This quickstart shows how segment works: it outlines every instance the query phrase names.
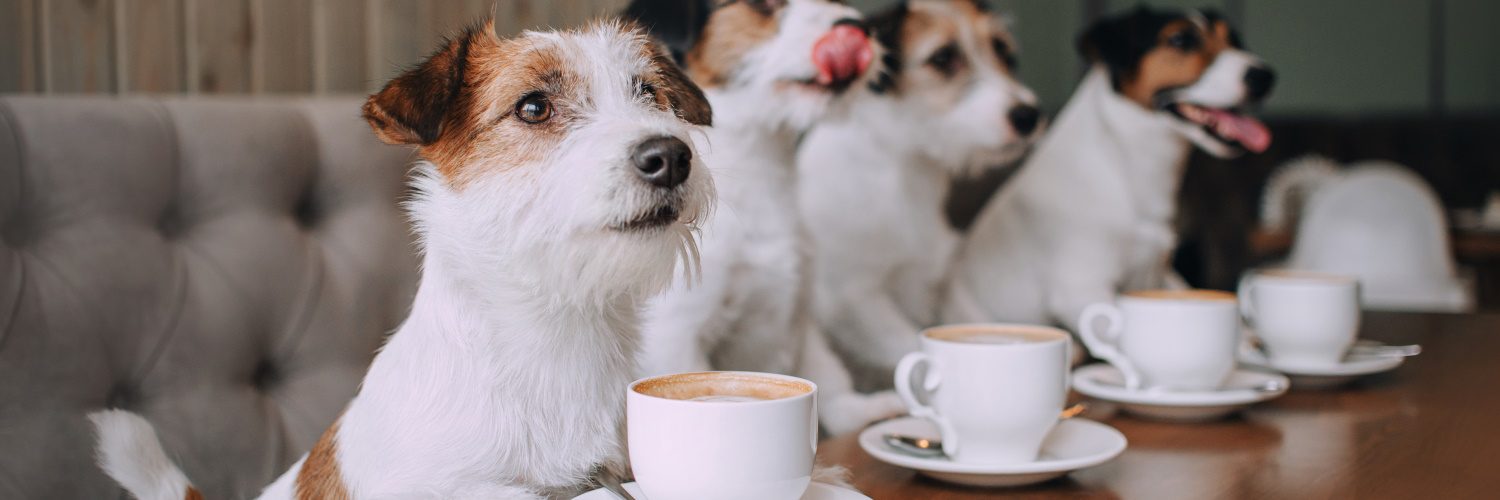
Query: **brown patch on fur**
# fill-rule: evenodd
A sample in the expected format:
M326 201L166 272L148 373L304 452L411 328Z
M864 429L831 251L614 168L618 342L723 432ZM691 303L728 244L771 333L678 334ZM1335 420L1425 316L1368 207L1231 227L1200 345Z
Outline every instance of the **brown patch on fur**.
M1232 47L1230 29L1226 22L1220 21L1214 22L1207 31L1202 30L1195 24L1186 20L1179 20L1167 24L1158 34L1156 46L1142 58L1133 78L1121 82L1121 94L1142 106L1151 107L1153 98L1160 90L1190 85L1198 80L1221 52ZM1197 31L1203 41L1202 46L1190 51L1182 51L1167 44L1167 39L1183 30Z
M309 453L296 478L294 486L294 495L297 500L349 500L351 496L342 476L337 458L337 446L336 437L340 425L337 420L325 432Z
M379 138L388 143L416 145L424 158L433 163L451 187L459 189L488 172L505 171L537 163L553 153L566 136L570 123L590 108L581 75L575 73L558 47L527 37L503 40L494 35L491 22L444 43L442 47L419 66L395 78L365 103L364 114ZM635 42L656 68L640 78L658 89L658 102L684 120L699 125L711 124L711 110L703 94L653 41L636 33ZM542 95L553 110L549 119L536 123L527 123L514 114L519 102L532 95Z
M747 53L776 35L777 27L774 16L767 12L763 12L744 2L737 2L715 10L710 16L700 40L686 56L688 73L694 81L706 87L716 87L726 85Z
M186 491L184 499L187 500L205 500L201 492L195 488L190 486Z

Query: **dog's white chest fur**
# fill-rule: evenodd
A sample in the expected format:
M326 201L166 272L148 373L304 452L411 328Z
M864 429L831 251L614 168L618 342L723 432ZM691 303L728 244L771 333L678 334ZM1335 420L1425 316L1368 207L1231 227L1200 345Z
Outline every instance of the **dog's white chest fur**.
M1073 328L1081 310L1091 303L1111 300L1118 289L1164 286L1171 273L1167 258L1176 241L1170 220L1175 216L1175 198L1190 143L1171 128L1170 118L1148 111L1114 94L1105 69L1092 69L1049 133L1013 180L986 206L965 243L954 270L943 315L946 322L991 321L1059 323Z

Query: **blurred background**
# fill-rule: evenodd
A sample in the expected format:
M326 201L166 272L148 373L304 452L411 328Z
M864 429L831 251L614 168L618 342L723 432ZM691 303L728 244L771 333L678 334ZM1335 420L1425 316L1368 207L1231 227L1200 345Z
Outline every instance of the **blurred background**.
M1500 234L1474 221L1500 185L1500 149L1490 146L1500 134L1500 40L1500 1L1478 0L1152 0L1148 5L1218 9L1237 27L1249 47L1278 69L1279 83L1263 114L1276 136L1271 152L1224 162L1196 153L1182 188L1181 245L1175 266L1193 285L1231 289L1245 268L1284 257L1293 243L1289 230L1263 230L1258 223L1263 186L1278 165L1314 152L1342 163L1382 158L1407 166L1433 187L1453 225L1450 246L1482 309L1500 309ZM431 49L441 36L494 11L502 34L539 26L569 26L623 7L624 0L0 0L0 92L124 94L332 94L368 92ZM1069 96L1083 69L1073 39L1093 18L1140 4L1134 0L1004 0L991 2L1010 21L1020 43L1020 75L1041 97L1043 109L1055 113ZM954 218L962 225L1006 176L1003 170L958 189L953 200ZM891 0L852 0L865 10L885 7Z

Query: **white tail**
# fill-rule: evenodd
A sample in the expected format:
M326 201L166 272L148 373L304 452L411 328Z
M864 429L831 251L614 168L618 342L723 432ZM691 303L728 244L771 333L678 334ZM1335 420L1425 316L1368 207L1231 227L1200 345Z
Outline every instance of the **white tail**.
M1323 156L1311 155L1293 160L1277 168L1268 181L1262 197L1261 216L1261 224L1263 228L1276 230L1293 228L1305 202L1319 184L1338 175L1340 168L1339 164Z
M135 497L141 500L181 500L197 494L186 476L167 456L151 424L139 416L123 410L107 410L90 414L88 418L94 425L97 438L97 461L101 468Z

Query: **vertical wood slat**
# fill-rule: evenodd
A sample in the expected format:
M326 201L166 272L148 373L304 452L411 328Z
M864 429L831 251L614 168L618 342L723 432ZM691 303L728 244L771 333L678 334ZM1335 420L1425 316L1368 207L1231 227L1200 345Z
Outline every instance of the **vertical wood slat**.
M370 8L374 9L373 22L369 28L374 35L371 39L373 53L371 73L376 82L384 82L394 77L402 70L414 64L435 47L437 39L428 29L431 10L429 3L405 0L373 0Z
M190 47L188 67L193 71L188 80L190 91L205 93L243 93L251 90L251 58L254 33L248 0L184 0L189 3L187 25L192 27L186 35Z
M44 78L49 92L90 93L112 92L115 88L114 9L113 0L41 0L44 56L47 60Z
M317 92L364 92L370 85L368 70L368 25L367 0L315 0L313 17L314 21L313 59L314 85Z
M153 93L180 92L186 89L186 74L182 0L116 0L121 3L116 11L120 18L118 24L122 32L116 37L120 81L118 89L122 92L144 92Z
M0 0L0 92L32 92L42 90L39 69L37 38L37 0Z
M314 87L313 62L313 3L305 0L252 0L250 25L252 30L251 65L251 90L256 93L310 92Z

